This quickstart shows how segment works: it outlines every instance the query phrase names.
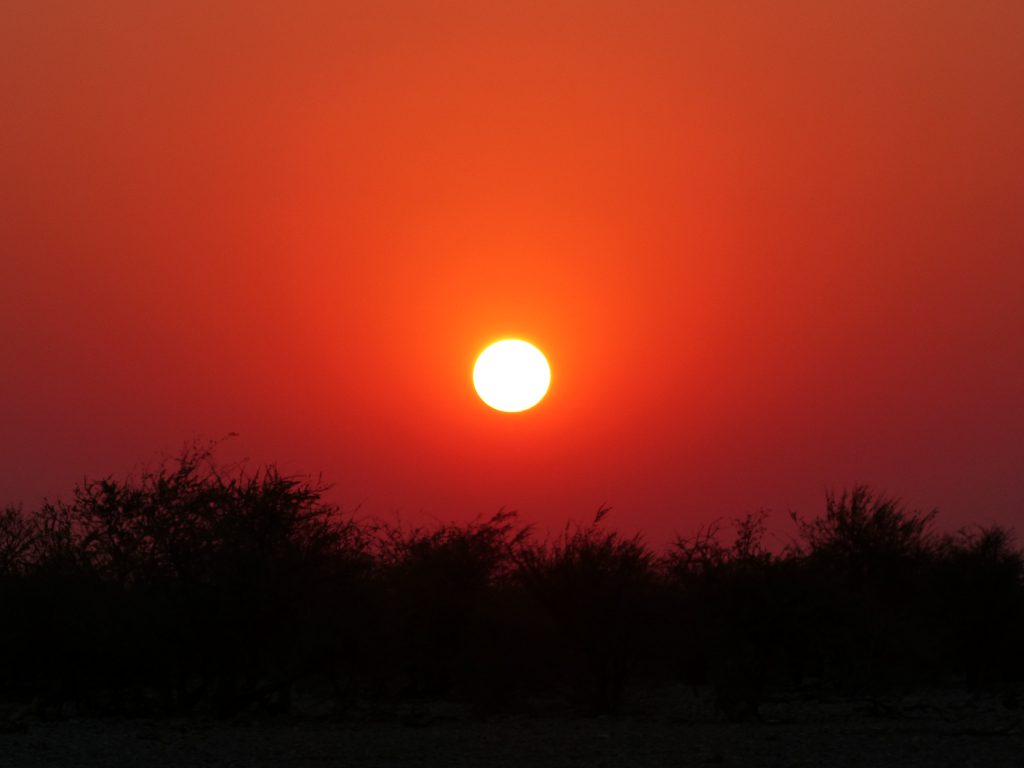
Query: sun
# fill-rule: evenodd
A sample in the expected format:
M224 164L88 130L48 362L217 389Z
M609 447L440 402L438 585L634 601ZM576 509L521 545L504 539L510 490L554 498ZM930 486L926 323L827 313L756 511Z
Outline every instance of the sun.
M505 412L519 412L534 407L543 399L549 388L551 376L550 368L544 355L533 344L517 339L505 339L490 345L477 358L473 372L474 386L482 401L492 408Z

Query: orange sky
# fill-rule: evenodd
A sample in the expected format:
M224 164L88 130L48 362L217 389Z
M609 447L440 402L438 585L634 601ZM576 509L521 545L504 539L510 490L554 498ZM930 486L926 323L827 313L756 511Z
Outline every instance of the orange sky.
M659 536L760 507L818 512L825 488L865 481L923 507L940 506L947 522L1024 522L1024 8L1021 2L698 2L262 1L184 3L15 0L0 6L0 417L0 502L38 503L82 478L150 463L194 437L241 433L226 452L325 475L343 506L461 519L505 506L552 527L611 503L616 524ZM512 416L487 410L471 391L472 360L489 340L519 334L542 347L553 365L553 390L535 411Z

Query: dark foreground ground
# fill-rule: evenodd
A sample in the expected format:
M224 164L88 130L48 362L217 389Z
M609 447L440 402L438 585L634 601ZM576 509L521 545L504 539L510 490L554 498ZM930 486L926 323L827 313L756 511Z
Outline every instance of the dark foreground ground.
M368 716L361 721L296 718L221 721L70 718L55 722L25 721L0 732L0 766L70 768L109 766L216 766L220 768L363 766L377 768L408 766L469 767L646 766L877 766L1024 767L1024 728L1020 709L995 696L936 692L922 694L822 701L780 700L764 707L759 721L740 724L717 722L706 700L693 692L679 695L675 713L653 716L639 713L613 718L520 717L474 718L445 705L424 705L416 709Z

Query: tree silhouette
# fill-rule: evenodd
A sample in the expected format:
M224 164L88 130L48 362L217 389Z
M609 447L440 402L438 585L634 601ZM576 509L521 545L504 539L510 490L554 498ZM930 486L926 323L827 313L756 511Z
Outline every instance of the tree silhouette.
M587 525L571 525L543 540L514 514L417 528L354 517L323 501L327 486L317 479L282 475L275 467L222 467L213 459L214 446L190 446L174 458L136 476L83 481L66 501L46 502L32 512L9 506L0 515L0 699L19 701L41 718L77 713L198 714L275 713L292 709L296 691L342 717L442 699L465 703L475 711L569 711L610 714L628 708L632 694L686 684L711 690L721 716L735 721L757 717L763 702L793 687L819 695L941 683L997 690L1008 706L1020 700L1015 686L1024 676L1024 557L1008 529L989 527L942 534L934 529L936 513L915 511L864 486L826 495L824 515L812 519L793 515L797 538L779 552L768 547L767 515L762 512L703 527L657 554L638 535L624 536L608 528L605 508Z

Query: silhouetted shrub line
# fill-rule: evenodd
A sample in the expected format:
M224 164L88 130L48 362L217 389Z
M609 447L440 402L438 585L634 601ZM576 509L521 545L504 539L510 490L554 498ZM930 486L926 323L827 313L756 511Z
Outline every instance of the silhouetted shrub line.
M765 698L794 688L823 694L947 682L1004 689L1009 702L1024 670L1024 557L1007 529L990 526L941 535L934 530L935 512L917 512L864 486L826 495L825 515L808 519L793 514L797 537L779 553L768 550L765 513L748 515L727 526L713 524L655 554L639 536L625 537L607 528L604 508L591 521L542 540L511 511L467 523L418 528L358 519L322 501L327 486L307 478L282 476L275 467L227 470L214 464L211 448L194 447L139 478L84 481L67 501L47 503L33 513L11 507L0 512L1 697L40 716L87 713L231 715L246 710L289 711L298 695L341 717L426 699L457 701L480 712L537 711L617 712L640 692L710 685L722 716L735 720L754 717Z

